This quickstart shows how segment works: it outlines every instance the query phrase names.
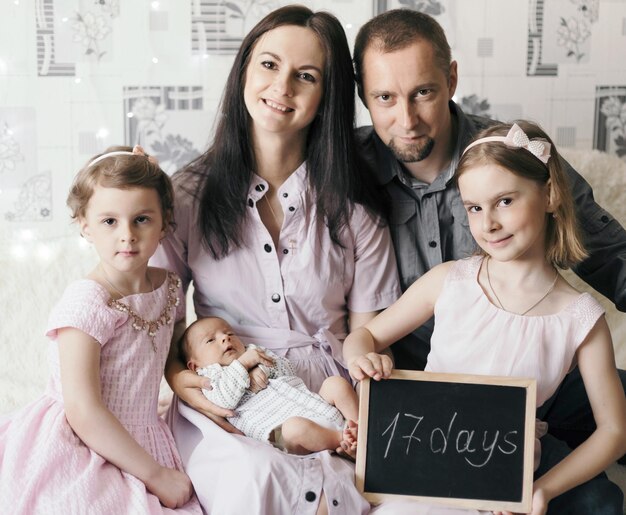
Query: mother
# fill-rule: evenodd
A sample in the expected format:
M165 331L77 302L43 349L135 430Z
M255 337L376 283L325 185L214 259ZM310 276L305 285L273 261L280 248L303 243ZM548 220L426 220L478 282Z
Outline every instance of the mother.
M228 320L241 335L291 359L299 376L316 392L326 376L346 375L341 356L341 342L348 331L366 322L400 295L388 229L379 222L380 205L366 175L357 168L353 139L354 93L352 65L344 31L335 16L298 6L277 9L257 24L244 39L228 78L214 141L207 152L175 176L177 231L166 239L156 262L179 273L186 288L193 280L195 309L198 316L219 316ZM317 513L332 505L334 513L362 513L369 509L353 487L353 468L344 460L322 453L302 458L282 453L267 445L221 429L233 430L221 417L229 413L209 403L200 392L201 379L185 369L173 352L165 370L169 383L183 402L174 403L168 415L188 473L204 508L211 513Z

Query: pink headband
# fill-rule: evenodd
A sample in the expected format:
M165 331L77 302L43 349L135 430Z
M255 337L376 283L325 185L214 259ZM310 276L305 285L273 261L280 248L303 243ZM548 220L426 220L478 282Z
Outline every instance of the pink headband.
M501 142L510 148L523 148L531 153L546 165L550 157L550 151L551 147L550 143L543 139L537 138L530 140L521 128L517 124L513 124L511 128L506 136L491 136L478 139L466 147L462 155L466 153L471 148L479 144L489 142Z
M148 158L148 160L154 164L158 164L156 158L149 156L143 149L140 145L134 145L132 152L128 151L114 151L106 153L96 158L89 163L88 168L95 164L109 157L120 155L133 155L144 156Z

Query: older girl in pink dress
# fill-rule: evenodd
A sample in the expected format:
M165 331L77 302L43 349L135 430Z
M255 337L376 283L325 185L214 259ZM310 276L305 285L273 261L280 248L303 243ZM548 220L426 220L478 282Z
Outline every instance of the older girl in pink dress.
M177 513L201 513L189 479L185 473L169 428L157 414L158 393L175 321L185 314L180 280L172 273L148 266L148 262L172 222L172 187L168 176L137 147L133 152L118 150L96 157L78 174L68 198L68 204L80 226L82 236L93 244L100 258L99 264L86 278L70 284L51 314L47 332L51 340L51 378L43 396L0 423L0 513L23 514L159 514L177 509Z
M195 309L199 317L216 316L226 319L246 343L255 343L289 359L309 389L317 392L325 377L347 374L341 357L342 341L349 329L358 327L400 296L389 232L377 217L378 201L366 173L357 167L353 140L354 84L349 50L341 24L332 15L290 5L268 15L245 37L227 82L219 125L211 149L175 177L177 229L166 239L154 262L179 273L185 288L193 280ZM226 427L222 417L231 413L210 404L201 393L202 381L172 354L166 374L174 391L187 403L176 402L170 412L172 428L187 470L204 509L212 513L312 513L330 508L333 513L359 514L369 511L369 506L359 495L353 484L353 466L326 451L305 457L287 455L265 444L223 430L204 414Z
M388 377L392 367L391 359L378 353L434 315L436 322L425 371L536 378L538 407L552 396L569 370L578 364L598 427L591 437L573 451L546 432L545 423L536 424L542 447L533 489L532 515L555 514L621 514L623 497L618 487L600 473L626 451L626 400L617 372L610 333L600 304L588 294L576 291L557 271L579 263L586 255L577 231L573 202L558 153L546 134L536 125L522 121L517 125L498 125L485 130L465 150L455 174L474 238L482 250L480 256L441 264L422 276L389 308L346 338L344 353L351 374L357 381L369 376L377 380ZM414 505L413 513L438 513L436 509Z

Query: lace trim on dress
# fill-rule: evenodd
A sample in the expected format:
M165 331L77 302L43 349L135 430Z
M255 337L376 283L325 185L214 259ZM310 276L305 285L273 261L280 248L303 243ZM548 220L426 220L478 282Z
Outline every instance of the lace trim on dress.
M456 261L450 269L446 281L454 281L463 280L472 277L476 277L481 264L484 258L483 256L473 256Z
M591 330L598 320L605 312L604 308L599 303L593 296L586 292L581 294L578 298L568 305L565 309L571 315L573 319L577 320L578 324L581 329L581 333L586 335Z
M171 310L180 304L180 298L177 296L181 286L181 281L173 272L168 272L167 280L168 284L168 289L166 305L156 320L147 320L137 313L128 304L124 303L119 300L109 299L106 305L123 313L127 313L132 320L132 326L135 330L140 331L146 330L151 339L153 351L156 352L156 348L155 337L160 328L166 325L170 325L174 319L171 315Z

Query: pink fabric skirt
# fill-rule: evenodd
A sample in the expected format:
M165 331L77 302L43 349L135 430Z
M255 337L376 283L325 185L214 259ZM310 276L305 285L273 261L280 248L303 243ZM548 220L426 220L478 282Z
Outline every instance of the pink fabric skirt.
M10 513L14 515L86 513L100 515L133 513L150 514L174 513L181 514L201 514L200 508L195 498L183 508L174 511L163 507L157 497L147 491L144 484L137 478L120 470L85 445L72 430L66 419L62 404L57 400L45 395L10 416L5 416L0 423L0 513ZM160 449L174 449L174 443L165 424L161 422L150 428L143 428L142 432L146 435L146 442L139 442L149 451L152 444ZM154 458L165 466L176 467L175 453L164 451Z

